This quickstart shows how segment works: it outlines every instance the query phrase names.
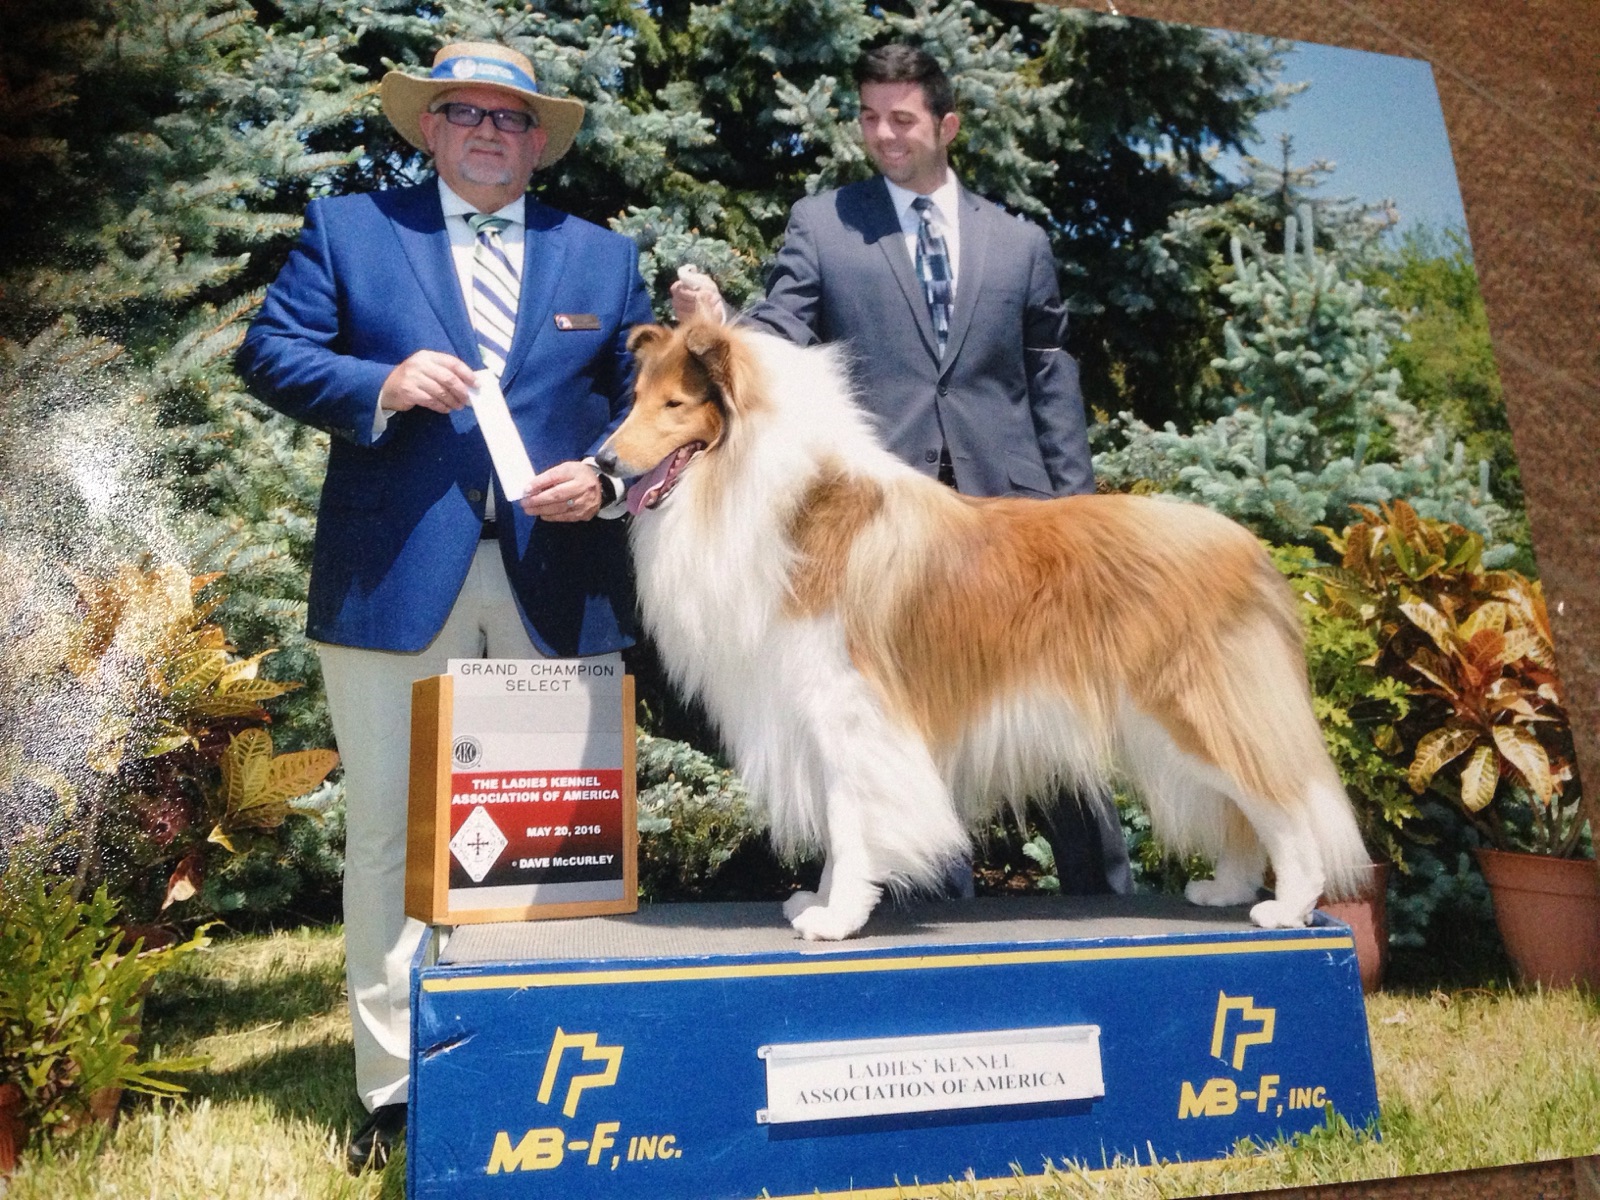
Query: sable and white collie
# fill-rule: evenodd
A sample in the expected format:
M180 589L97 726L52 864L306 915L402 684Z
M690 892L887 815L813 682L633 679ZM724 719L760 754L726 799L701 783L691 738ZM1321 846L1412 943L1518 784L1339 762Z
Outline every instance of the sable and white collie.
M805 939L843 939L861 930L884 890L934 886L969 844L967 829L1005 804L1055 797L1063 784L1104 796L1108 775L1117 770L1143 795L1157 836L1172 850L1214 858L1215 879L1189 883L1186 897L1203 906L1255 902L1267 860L1275 871L1275 897L1255 903L1249 915L1263 927L1303 926L1321 894L1348 894L1367 855L1312 710L1293 598L1251 533L1203 507L1121 494L1049 500L968 498L918 473L884 450L855 402L839 354L732 327L638 327L629 341L639 363L634 408L598 456L609 473L646 476L629 493L642 617L677 687L702 699L744 780L766 809L777 850L789 854L822 848L826 862L819 891L793 894L783 911Z

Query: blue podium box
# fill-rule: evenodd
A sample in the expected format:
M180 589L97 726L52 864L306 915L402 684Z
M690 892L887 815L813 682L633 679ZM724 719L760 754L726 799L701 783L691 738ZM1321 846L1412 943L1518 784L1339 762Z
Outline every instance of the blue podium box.
M831 1195L1031 1174L1070 1159L1083 1165L1218 1158L1245 1137L1265 1141L1322 1126L1329 1106L1358 1128L1377 1117L1377 1099L1354 944L1347 928L1320 915L1309 929L1266 931L1249 925L1242 910L1204 910L1164 897L986 899L880 909L861 937L844 943L798 942L775 904L666 904L621 917L467 927L425 943L413 971L413 1040L407 1168L410 1197L624 1197L659 1200Z

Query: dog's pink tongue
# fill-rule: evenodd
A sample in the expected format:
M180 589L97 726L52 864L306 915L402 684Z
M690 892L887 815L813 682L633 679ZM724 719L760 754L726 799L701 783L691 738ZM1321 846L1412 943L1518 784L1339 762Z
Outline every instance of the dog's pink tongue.
M642 509L649 507L658 500L664 485L672 471L677 455L676 451L666 456L645 475L636 480L628 490L626 501L626 507L631 515L637 516Z

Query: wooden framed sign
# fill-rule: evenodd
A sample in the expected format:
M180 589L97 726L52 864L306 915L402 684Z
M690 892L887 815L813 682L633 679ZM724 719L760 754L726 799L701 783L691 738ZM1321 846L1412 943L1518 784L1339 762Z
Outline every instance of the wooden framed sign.
M633 683L617 654L590 658L533 660L479 659L449 660L449 673L415 682L413 692L406 891L406 914L430 924L450 925L633 912L637 907L637 844Z

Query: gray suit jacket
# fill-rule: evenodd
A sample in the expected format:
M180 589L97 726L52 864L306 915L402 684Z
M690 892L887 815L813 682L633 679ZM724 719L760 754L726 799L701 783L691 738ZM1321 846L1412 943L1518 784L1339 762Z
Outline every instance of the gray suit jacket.
M743 316L799 344L849 342L860 402L876 417L888 448L929 475L936 474L941 440L949 447L959 491L975 495L1053 496L1094 490L1076 362L1063 348L1067 322L1047 238L1041 229L962 189L960 205L960 257L956 300L946 352L941 360L928 308L884 181L879 177L797 202L768 282L768 296Z

